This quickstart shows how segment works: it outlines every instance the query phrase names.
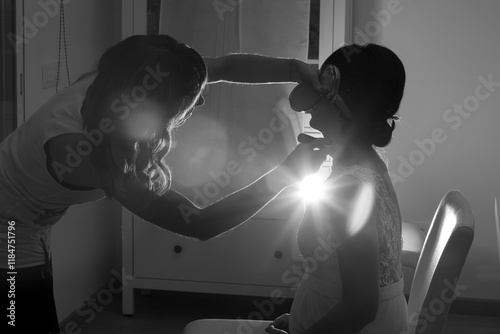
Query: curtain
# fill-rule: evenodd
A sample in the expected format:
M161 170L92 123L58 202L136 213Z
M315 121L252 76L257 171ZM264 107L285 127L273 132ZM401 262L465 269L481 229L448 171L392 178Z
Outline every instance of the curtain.
M0 7L0 46L1 50L0 67L0 78L1 82L0 89L0 141L16 128L17 124L16 99L16 56L14 47L11 45L12 37L15 32L15 0L6 0L1 2Z
M193 116L175 134L177 146L169 155L169 163L173 170L175 188L191 198L198 196L211 202L248 184L280 163L297 144L296 137L302 126L289 105L288 96L294 85L244 85L212 84L204 93L205 105L197 108ZM169 35L191 46L203 56L215 57L238 52L307 60L310 0L199 1L193 0L163 0L161 6L160 33ZM277 131L276 124L283 124L284 130ZM231 178L226 182L227 174Z

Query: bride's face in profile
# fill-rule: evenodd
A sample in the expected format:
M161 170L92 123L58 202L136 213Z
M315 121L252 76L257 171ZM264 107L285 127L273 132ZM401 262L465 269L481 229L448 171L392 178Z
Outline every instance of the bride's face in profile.
M325 98L318 103L314 108L310 110L311 117L310 124L311 127L321 132L325 138L330 139L335 142L339 142L343 135L342 126L346 120L345 116L337 105L334 104L329 100Z

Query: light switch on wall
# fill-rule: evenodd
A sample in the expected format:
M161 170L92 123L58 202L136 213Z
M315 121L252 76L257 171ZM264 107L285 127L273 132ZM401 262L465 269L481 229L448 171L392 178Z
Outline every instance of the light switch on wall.
M42 65L42 89L45 89L56 86L57 72L57 64L58 66L57 60L53 62L47 63Z

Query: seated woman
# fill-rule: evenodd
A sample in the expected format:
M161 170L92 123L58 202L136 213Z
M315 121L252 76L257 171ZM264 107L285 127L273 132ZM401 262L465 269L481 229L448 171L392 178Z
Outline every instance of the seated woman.
M332 88L330 94L311 99L312 94L298 90L292 93L290 100L294 109L301 108L311 113L311 126L322 132L323 136L335 143L329 152L334 162L332 171L325 183L324 199L307 204L304 218L298 230L298 246L304 258L312 258L317 265L309 266L297 288L290 313L280 316L265 330L269 333L311 334L316 333L371 333L398 334L407 332L407 305L404 297L401 258L402 246L401 216L396 194L388 174L387 166L377 152L376 147L385 147L391 140L405 85L405 69L399 58L390 50L378 45L371 44L364 46L351 45L343 47L333 53L321 67L322 77L330 80Z

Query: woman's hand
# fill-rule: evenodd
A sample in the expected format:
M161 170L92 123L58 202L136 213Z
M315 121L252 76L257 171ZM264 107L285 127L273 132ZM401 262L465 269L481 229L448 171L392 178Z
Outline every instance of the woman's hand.
M313 86L318 92L322 92L326 87L321 84L319 71L311 65L296 59L293 59L291 65L290 74L291 80L292 80L300 84L307 84Z
M290 153L286 159L280 166L288 170L292 174L290 175L299 181L308 176L317 172L324 161L325 161L328 149L332 143L329 140L321 138L315 139L309 141L301 139L305 136L299 135L300 144Z
M274 320L265 330L267 333L274 334L288 334L289 328L289 314L285 313Z

